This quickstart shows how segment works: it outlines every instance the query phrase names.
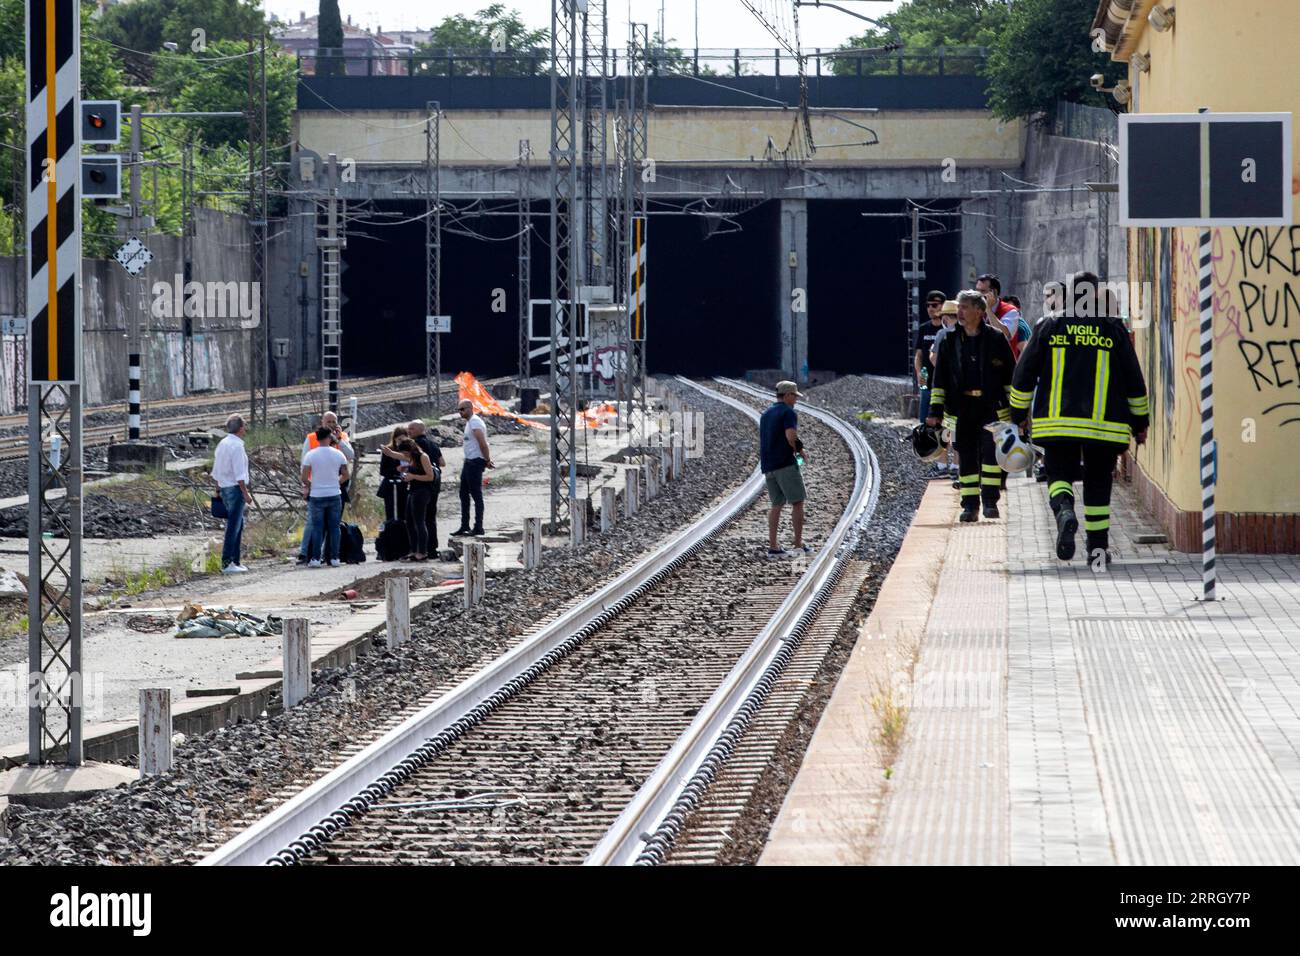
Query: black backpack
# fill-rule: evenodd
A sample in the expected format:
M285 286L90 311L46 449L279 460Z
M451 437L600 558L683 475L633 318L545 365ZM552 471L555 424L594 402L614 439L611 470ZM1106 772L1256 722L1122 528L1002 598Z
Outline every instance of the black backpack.
M359 527L354 524L342 524L340 528L340 562L351 564L363 563L367 560L364 547L364 539Z
M392 520L384 523L375 542L375 546L377 558L382 561L388 561L399 560L410 553L409 539L407 527L403 521Z

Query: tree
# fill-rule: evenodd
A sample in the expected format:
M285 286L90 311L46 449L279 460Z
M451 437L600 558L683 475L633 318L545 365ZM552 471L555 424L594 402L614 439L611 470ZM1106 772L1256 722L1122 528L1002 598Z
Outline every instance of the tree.
M173 111L243 111L247 110L249 54L247 42L223 40L209 44L204 55L169 53L158 58L155 75L157 91ZM266 61L267 81L267 141L273 150L288 144L297 83L296 61L268 40ZM192 124L190 132L196 141L212 147L222 145L237 147L247 141L247 120L233 119L201 119Z
M1106 75L1108 87L1124 75L1124 65L1111 62L1107 54L1094 50L1090 31L1097 7L1096 0L1020 0L1011 9L1008 24L995 43L987 65L990 108L1001 118L1006 120L1052 112L1059 100L1098 106L1109 105L1104 96L1091 87L1089 77L1097 72Z
M908 0L903 5L879 18L880 26L851 39L841 51L868 48L879 48L892 43L902 43L904 51L930 51L937 47L991 47L1005 29L1009 18L1008 7L1004 0ZM895 57L867 59L862 64L862 73L890 72L897 69ZM837 57L831 71L839 76L858 72L858 57ZM937 73L937 63L927 56L925 62L904 63L908 73ZM945 65L945 72L975 72L976 62L970 60L968 68L959 58Z
M317 49L335 51L333 56L317 61L316 72L320 75L331 75L342 74L345 69L345 64L341 57L344 44L344 33L338 0L320 0L317 27Z
M504 3L494 3L470 17L459 15L447 17L431 29L429 40L418 48L417 55L438 56L449 52L484 51L482 60L458 61L455 67L456 75L528 75L536 72L549 56L549 49L543 50L549 39L549 31L542 29L529 29L516 10L507 10ZM433 59L422 68L424 75L439 75L447 73L447 63Z
M128 73L140 83L148 83L153 75L156 57L163 52L163 43L175 43L179 52L202 53L208 44L220 40L240 40L261 35L265 29L265 20L255 0L135 0L131 3L111 5L103 16L101 33L105 39L115 45Z

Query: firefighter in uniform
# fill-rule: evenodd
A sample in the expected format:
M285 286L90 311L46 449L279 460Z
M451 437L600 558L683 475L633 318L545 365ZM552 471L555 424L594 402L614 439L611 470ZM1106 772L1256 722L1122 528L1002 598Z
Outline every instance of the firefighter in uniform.
M928 425L941 423L952 430L958 454L962 511L960 521L977 522L982 499L984 518L998 518L1002 471L996 460L992 435L984 426L997 420L1010 421L1009 397L1015 360L1006 337L988 325L986 300L979 292L968 290L957 294L959 324L942 339L937 354Z
M1094 274L1080 273L1074 279L1063 312L1043 318L1016 366L1011 393L1012 420L1024 431L1026 420L1032 417L1032 440L1044 449L1050 504L1058 525L1057 557L1068 562L1074 555L1078 521L1075 511L1074 482L1083 482L1084 521L1089 559L1110 562L1109 537L1112 476L1118 455L1127 448L1132 437L1141 445L1145 440L1149 414L1146 386L1130 336L1120 319L1111 316L1108 298Z

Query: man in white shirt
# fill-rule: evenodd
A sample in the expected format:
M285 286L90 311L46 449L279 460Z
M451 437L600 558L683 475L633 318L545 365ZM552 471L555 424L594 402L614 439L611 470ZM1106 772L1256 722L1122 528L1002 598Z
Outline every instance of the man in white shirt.
M349 480L348 460L341 450L330 445L331 430L323 425L316 431L317 445L302 458L302 477L309 504L307 525L305 536L310 567L320 567L323 546L332 567L340 566L340 524L342 509L341 487Z
M243 438L247 430L245 421L238 415L231 415L226 422L227 434L217 446L211 475L227 513L222 555L222 573L246 573L248 569L240 563L240 552L246 505L251 505L253 500L248 485L249 479L248 460Z
M484 535L483 514L482 477L486 468L495 468L489 449L485 423L475 412L472 401L463 398L458 405L458 413L466 422L463 443L464 461L460 478L461 525L453 536L480 536ZM475 523L472 530L469 525L471 497L475 507Z
M309 452L317 448L322 443L336 447L343 453L351 466L355 461L355 453L346 432L341 429L336 414L330 410L321 415L319 426L307 434L302 444L300 455L301 462ZM309 530L310 524L303 532L297 564L304 564L308 563ZM319 437L319 429L328 429L329 436L326 440Z

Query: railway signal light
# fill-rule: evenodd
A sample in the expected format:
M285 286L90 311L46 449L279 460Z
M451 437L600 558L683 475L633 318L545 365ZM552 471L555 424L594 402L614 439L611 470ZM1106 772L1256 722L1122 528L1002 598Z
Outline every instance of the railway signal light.
M115 100L107 101L82 101L81 106L81 143L88 145L102 144L113 145L119 141L121 133L121 102Z
M121 157L117 155L85 155L81 159L82 195L86 199L104 200L121 197Z

